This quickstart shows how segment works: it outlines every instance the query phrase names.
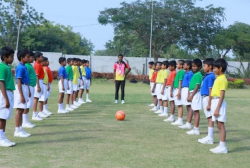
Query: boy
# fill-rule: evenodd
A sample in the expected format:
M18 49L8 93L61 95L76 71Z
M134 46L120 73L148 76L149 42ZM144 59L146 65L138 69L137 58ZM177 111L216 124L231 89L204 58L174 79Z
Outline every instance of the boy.
M36 125L31 123L30 124L28 115L29 113L29 109L32 108L33 104L34 96L34 87L36 86L37 78L35 71L32 65L30 64L34 62L34 53L31 51L29 51L29 59L28 63L25 64L26 67L28 71L30 81L29 86L30 91L31 95L31 97L29 97L29 101L27 103L27 109L24 110L23 114L23 118L22 122L23 120L22 127L25 128L34 128L35 126Z
M82 105L76 101L77 96L79 88L78 77L79 79L80 75L78 68L78 62L77 58L73 58L73 63L72 67L73 73L73 92L72 101L74 106L80 107Z
M47 57L43 57L43 61L41 65L43 66L44 74L44 79L43 81L44 85L46 85L47 90L46 88L46 93L47 91L45 101L43 105L43 113L44 113L49 116L49 115L53 115L52 114L49 110L48 112L47 105L47 101L50 95L51 85L49 83L49 76L48 72L45 68L45 65L46 67L48 63L48 59Z
M193 76L190 82L189 89L190 94L189 92L188 102L191 102L191 107L193 111L194 115L194 128L186 133L189 135L200 135L199 127L200 115L199 110L203 109L202 108L202 100L200 92L200 88L203 78L203 77L200 71L202 67L202 61L199 59L194 59L192 64Z
M149 73L149 79L151 82L152 76L155 70L154 66L154 62L152 61L148 63ZM153 85L150 81L150 91L152 95L152 85ZM154 107L154 96L153 99L153 103L148 105L148 106L153 107Z
M86 78L85 65L85 60L83 59L84 60L79 60L80 64L79 70L81 78L80 83L81 84L79 90L80 88L79 95L79 103L83 104L86 103L82 98L84 91L84 86Z
M43 68L41 64L43 60L43 54L40 52L36 52L34 56L35 59L34 68L37 78L37 82L35 88L34 96L33 109L33 113L32 120L36 121L40 121L47 117L49 116L44 113L43 112L43 104L45 100L47 92L47 88L43 83L44 76L44 72ZM39 114L37 111L37 103L39 107Z
M79 84L77 96L79 96L79 94L81 91L83 87L84 83L83 79L82 74L81 68L80 68L82 64L82 60L78 58L77 61L78 59L78 69L80 76L78 79L78 84ZM79 97L77 102L82 105L82 104L86 103L83 101L82 102L80 97Z
M5 136L6 126L6 120L7 120L11 119L13 107L13 98L14 100L13 92L15 89L13 77L9 64L12 64L14 59L14 50L8 47L4 47L0 50L0 54L2 62L0 64L0 85L1 89L0 94L0 102L1 100L0 109L0 146L5 147L10 147L15 145L15 143L14 142L10 142Z
M174 122L175 120L174 114L175 110L175 106L174 102L173 91L174 80L177 72L176 71L176 61L170 61L169 63L169 67L170 73L167 79L166 86L167 84L167 98L166 98L170 103L171 113L170 117L164 120L166 122Z
M89 62L90 61L86 60L85 73L86 71L86 81L84 87L84 88L86 91L86 102L92 102L89 98L89 90L91 83L92 85L91 74L92 76L91 69L89 67Z
M71 65L72 67L73 62L74 61L70 58L67 59L68 66L66 68L66 72L68 76L68 88L66 92L67 96L66 94L66 110L69 111L75 111L73 110L79 108L73 104L73 101L71 107L69 104L71 95L72 97L73 95L72 96L73 92L73 82L72 84L73 78L73 71Z
M184 69L183 71L184 60L178 60L177 65L177 69L179 70L176 75L174 82L174 101L176 106L178 106L178 120L177 120L173 123L170 124L175 125L179 126L183 125L183 105L182 107L183 98L181 92L182 94L182 84L185 73Z
M213 130L214 124L212 120L211 107L211 100L212 102L211 91L214 83L215 77L215 76L213 72L213 65L214 59L212 58L208 58L203 61L203 69L206 74L203 80L201 88L201 93L203 105L203 109L206 117L208 121L208 135L205 137L201 139L198 139L198 143L199 142L203 144L213 144Z
M28 71L25 65L25 63L28 63L29 61L29 51L27 50L22 50L17 52L17 57L20 62L16 69L15 74L16 84L16 88L14 92L14 108L16 109L15 124L16 127L15 128L14 136L17 137L28 137L32 134L30 134L26 132L22 129L22 116L24 109L27 109L27 104L29 97L31 97L29 86L30 81L29 80L29 76Z
M169 62L167 61L163 61L162 68L163 72L162 73L162 79L163 85L161 91L163 104L164 108L162 113L157 116L163 117L167 117L168 115L168 109L167 94L167 89L166 85L168 76L168 69L167 71L169 64Z
M65 110L63 106L63 103L64 95L69 88L68 85L68 78L65 67L66 65L66 58L62 57L60 57L59 60L59 62L61 66L59 69L59 80L58 85L59 91L58 108L58 113L64 114L70 112L66 110Z
M159 69L155 68L157 67L156 62L152 67L153 70L154 68L154 73L153 73L150 81L151 89L151 94L153 98L153 102L154 106L151 110L150 108L151 111L155 111L159 110L157 108L158 99L157 101L157 95L155 91L155 84L157 76Z
M163 74L162 66L162 62L157 62L156 69L158 69L158 71L156 81L154 85L155 91L157 95L157 99L160 106L160 109L154 113L159 114L163 113L164 108L163 110L162 94L161 94L163 82L162 79L162 72Z
M179 128L184 129L190 129L192 128L191 123L193 115L193 113L191 107L191 103L187 101L187 99L189 96L189 84L193 76L192 67L192 61L190 60L186 60L184 64L185 75L184 76L182 84L182 90L181 94L182 98L182 105L186 106L187 112L187 121L185 125L179 126Z
M213 64L213 68L214 74L218 76L217 77L214 82L214 84L211 93L212 100L211 104L212 120L212 121L216 121L219 132L220 138L220 144L216 148L210 149L211 152L216 153L228 153L225 141L226 141L226 132L224 123L226 122L226 101L224 100L225 96L225 90L226 90L228 86L228 82L225 75L225 72L227 68L227 62L223 59L217 59Z

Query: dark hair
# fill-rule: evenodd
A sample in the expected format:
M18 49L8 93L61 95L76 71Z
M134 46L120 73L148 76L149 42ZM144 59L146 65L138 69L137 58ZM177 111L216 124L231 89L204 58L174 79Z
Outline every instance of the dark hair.
M123 54L120 53L118 56L118 57L121 56L123 57Z
M39 52L36 52L34 55L35 62L41 55L42 57L43 53Z
M173 60L169 62L169 66L174 66L172 67L176 68L176 64L177 64L175 60Z
M154 62L152 61L148 63L149 65L153 66Z
M4 57L3 59L4 55L7 59L12 53L13 55L15 52L12 48L6 47L4 47L0 50L1 60L4 61Z
M225 72L227 69L228 64L225 59L221 58L218 59L213 62L213 66L218 68L222 68L222 72Z
M178 60L178 62L181 63L179 64L183 66L185 61L183 60Z
M168 61L163 61L163 66L164 64L167 68L169 64L169 62Z
M87 60L85 60L85 63L89 63L89 61Z
M203 64L207 64L209 66L213 66L213 62L215 61L214 58L206 58L203 62Z
M60 65L62 62L66 61L66 58L64 57L60 57L59 60Z
M74 61L78 61L77 58L73 58L72 60Z
M34 52L30 50L29 51L29 55L34 57Z
M43 57L43 61L48 61L48 58L47 57Z
M157 62L155 62L154 65L155 67L157 64Z
M197 67L202 67L202 61L199 59L194 59L193 62Z
M68 58L67 61L67 63L70 63L72 60L72 58Z
M187 64L189 66L189 70L193 69L192 68L192 61L190 60L186 60L184 64Z
M23 59L28 53L29 55L29 51L25 49L23 50L19 50L17 54L17 57L20 62L22 57Z
M162 64L163 63L158 61L156 64L157 65L158 63L161 67Z

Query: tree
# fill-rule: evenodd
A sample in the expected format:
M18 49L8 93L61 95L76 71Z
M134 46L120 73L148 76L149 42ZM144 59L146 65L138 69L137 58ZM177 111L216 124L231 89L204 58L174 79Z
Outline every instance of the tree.
M216 33L218 28L220 28L220 22L224 17L224 8L215 8L211 5L205 8L205 9L194 6L194 2L191 0L161 0L154 2L154 11L153 34L152 53L156 62L164 49L169 46L180 43L183 46L185 46L189 49L202 51L203 53L209 49L211 40L207 40L207 37L212 37ZM144 1L138 0L130 4L125 2L121 3L121 8L110 8L100 12L98 19L99 23L104 25L111 24L114 28L115 35L121 34L129 34L131 33L135 35L149 48L150 46L150 30L151 0L146 0Z

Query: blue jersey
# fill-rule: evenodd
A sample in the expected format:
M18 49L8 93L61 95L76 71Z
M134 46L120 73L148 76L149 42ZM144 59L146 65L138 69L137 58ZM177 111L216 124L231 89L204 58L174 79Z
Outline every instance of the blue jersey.
M193 72L191 71L186 71L186 72L183 79L182 83L182 87L189 87L189 82L190 84L191 79L193 76Z
M66 70L64 66L61 66L59 69L59 73L58 71L59 75L59 78L60 80L63 75L63 79L67 79L68 77Z
M19 63L19 64L16 69L15 72L15 76L16 82L17 84L17 79L21 79L21 84L24 84L29 85L30 81L28 72L27 68L23 63Z
M91 79L91 69L89 67L85 67L86 77L86 79Z
M212 88L215 80L215 76L213 72L206 74L204 79L203 80L201 87L201 95L204 96L209 96L209 89Z

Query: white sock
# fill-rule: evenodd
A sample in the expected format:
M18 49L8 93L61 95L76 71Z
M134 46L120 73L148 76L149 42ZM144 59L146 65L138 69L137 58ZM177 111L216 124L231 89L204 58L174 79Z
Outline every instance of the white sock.
M176 117L173 115L169 115L171 116L169 117L174 119Z
M76 103L78 102L74 101L74 105L78 104Z
M19 132L20 130L20 128L19 127L15 127L15 132Z
M182 118L178 118L179 121L183 121L183 119Z
M46 109L46 105L43 105L43 111L44 111L48 110Z
M20 132L22 130L22 126L20 126L19 128Z
M159 101L158 99L157 108L161 107L160 106Z
M61 110L61 104L58 104L58 109Z
M45 107L46 110L48 110L48 104L46 104Z
M163 111L163 106L160 106L160 110Z
M167 114L168 114L168 107L164 107L164 113Z
M6 136L5 138L5 132L3 132L2 135L4 138L5 140Z
M64 103L59 104L61 105L61 109L63 110L64 109L63 104Z
M0 129L0 140L1 140L5 139L3 129Z
M35 118L38 114L38 112L33 112L33 116L35 116Z
M27 120L28 116L27 118L28 114L22 114L23 123L27 123L28 122Z
M194 130L199 130L199 128L198 127L194 127Z
M226 146L226 142L221 142L221 140L219 145L223 147L225 147Z
M87 92L86 94L86 100L90 99L89 98L89 94Z
M213 139L213 129L215 128L211 127L208 127L208 137L211 139Z
M191 127L191 123L186 122L186 125Z
M66 104L66 108L70 108L69 104Z

